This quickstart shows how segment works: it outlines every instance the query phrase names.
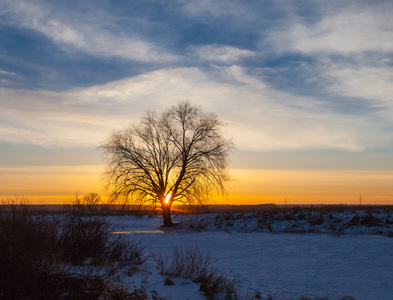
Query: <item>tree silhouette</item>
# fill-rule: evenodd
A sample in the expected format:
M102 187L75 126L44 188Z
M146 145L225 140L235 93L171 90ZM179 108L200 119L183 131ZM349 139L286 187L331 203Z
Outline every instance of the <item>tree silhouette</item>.
M226 169L229 152L234 148L233 143L224 138L221 132L221 124L215 114L204 114L200 108L185 100L159 114L150 111L139 123L113 133L102 146L107 164L105 175L112 197L125 203L136 204L140 207L145 204L162 205L164 227L172 226L171 215L171 207L174 201L186 204L203 204L208 200L212 191L224 192L224 183L230 179Z

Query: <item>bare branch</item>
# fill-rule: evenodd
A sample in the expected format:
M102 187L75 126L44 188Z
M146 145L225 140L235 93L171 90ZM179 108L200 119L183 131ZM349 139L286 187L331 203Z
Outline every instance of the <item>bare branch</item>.
M191 204L201 204L207 201L212 191L225 192L224 187L229 178L226 168L228 155L234 148L233 143L223 137L221 130L222 125L214 114L203 114L200 108L184 101L158 115L152 112L147 113L140 123L122 130L113 133L101 147L104 153L107 164L105 175L113 199L122 199L123 202L141 205L146 204L158 204L169 209L174 201ZM170 199L165 198L170 194Z

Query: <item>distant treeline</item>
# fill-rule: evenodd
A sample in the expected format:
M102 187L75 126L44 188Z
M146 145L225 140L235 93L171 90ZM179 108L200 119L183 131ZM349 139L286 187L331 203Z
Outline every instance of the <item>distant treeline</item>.
M249 205L200 205L172 205L172 212L175 214L195 214L218 213L254 213L261 212L314 211L344 211L348 210L367 211L378 209L393 211L393 205L349 205L343 204L321 205L304 205L300 204L294 205L277 205L269 203L271 204ZM30 211L47 213L51 212L62 213L73 212L77 211L82 212L112 213L116 214L120 213L133 214L139 214L143 215L148 214L161 214L161 209L159 206L147 205L138 206L134 205L106 205L97 204L93 206L78 205L72 204L60 204L56 205L50 204L47 205L43 204L37 205L29 204L25 204L22 206L28 207ZM2 204L3 209L15 207L15 204Z

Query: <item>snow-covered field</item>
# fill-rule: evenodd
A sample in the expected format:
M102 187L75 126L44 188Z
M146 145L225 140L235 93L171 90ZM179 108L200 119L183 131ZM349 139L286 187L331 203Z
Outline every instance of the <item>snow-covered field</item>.
M298 218L275 217L271 219L254 214L228 215L196 215L174 216L173 220L182 224L168 230L161 230L162 217L156 216L150 217L146 216L138 217L133 216L111 217L111 221L117 234L125 234L129 239L141 241L151 253L169 253L175 248L187 249L196 247L213 257L213 268L229 279L234 279L239 298L251 299L259 291L263 300L271 296L275 299L297 299L302 295L310 298L323 297L327 299L340 299L344 296L351 296L355 299L393 299L393 239L388 237L392 231L390 215L382 214L373 218L363 212L345 212L325 216L321 219L317 213L309 215L309 221L304 215ZM168 296L174 299L204 299L198 284L184 279L174 279L176 285L168 286L163 284L163 277L159 275L152 261L147 261L134 276L125 277L124 282L137 286L146 281L163 296ZM288 233L293 232L315 232L313 233Z

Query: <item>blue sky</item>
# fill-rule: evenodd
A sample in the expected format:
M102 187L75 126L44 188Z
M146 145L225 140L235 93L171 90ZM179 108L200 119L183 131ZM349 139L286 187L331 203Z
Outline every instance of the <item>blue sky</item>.
M90 1L44 1L2 0L0 4L0 145L0 166L64 166L101 164L100 155L95 149L113 131L136 121L149 109L160 110L185 99L202 106L205 111L215 112L226 126L225 135L233 138L238 150L233 156L231 167L243 169L251 168L264 169L376 170L393 171L393 21L391 17L393 2L389 1Z

